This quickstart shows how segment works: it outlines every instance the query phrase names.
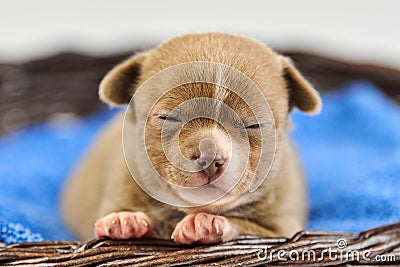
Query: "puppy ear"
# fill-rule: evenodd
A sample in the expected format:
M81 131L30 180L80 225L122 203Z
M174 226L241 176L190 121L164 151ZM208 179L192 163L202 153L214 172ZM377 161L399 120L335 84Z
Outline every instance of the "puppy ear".
M318 92L312 86L302 75L293 64L291 60L286 57L282 57L283 66L285 79L287 80L287 84L289 91L289 104L290 112L293 108L295 106L305 113L312 114L318 114L321 110L322 106L322 102Z
M99 95L101 100L106 103L110 105L121 105L128 104L136 89L138 81L140 77L142 65L147 53L141 53L133 56L124 61L118 65L108 72L101 82L99 86Z

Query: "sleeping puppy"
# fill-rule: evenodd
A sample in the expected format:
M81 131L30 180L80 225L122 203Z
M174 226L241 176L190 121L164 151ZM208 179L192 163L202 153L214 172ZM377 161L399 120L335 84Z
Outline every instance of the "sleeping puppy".
M256 118L254 110L258 108L242 98L238 92L219 84L200 80L192 83L176 82L183 76L202 71L185 71L185 75L160 76L155 86L148 86L142 91L140 100L134 96L124 120L123 114L118 115L105 127L66 184L62 196L62 213L68 227L79 239L88 239L95 235L121 239L148 237L172 238L180 244L205 244L226 241L241 235L259 235L273 237L289 237L304 227L307 216L307 202L306 189L301 165L288 136L290 125L289 113L296 107L305 113L316 114L321 110L321 101L318 93L304 78L293 65L289 59L278 54L256 41L241 37L217 33L186 35L174 38L152 50L135 55L118 65L107 74L101 83L99 93L102 100L111 105L128 105L133 95L154 76L188 62L203 62L212 64L202 70L212 74L213 64L239 71L259 89L256 99L265 99L271 115L269 124L274 130L267 135L262 134L265 122ZM262 165L269 165L267 178L252 190L248 190L254 176ZM261 160L264 140L274 140L272 161L268 163ZM178 153L191 166L189 171L181 168L172 162ZM142 184L152 180L156 174L165 179L166 183L150 183L150 195ZM218 80L243 88L232 76L220 74ZM161 195L170 196L184 205L174 205L154 196L158 191ZM230 187L212 201L200 202L207 199L226 184ZM198 193L182 193L180 188L199 189ZM171 145L177 147L176 153L166 153L166 147ZM124 139L132 149L122 148L121 136L124 132ZM163 130L168 122L174 130L164 135ZM199 102L193 101L185 108L176 108L194 99L203 99ZM150 170L147 161L153 162L154 171ZM174 85L170 90L160 92L166 86ZM242 172L234 166L244 166ZM126 135L125 128L133 129ZM229 125L233 129L238 133L231 133ZM241 145L247 142L247 150ZM139 149L144 141L145 148ZM201 115L193 116L193 112Z

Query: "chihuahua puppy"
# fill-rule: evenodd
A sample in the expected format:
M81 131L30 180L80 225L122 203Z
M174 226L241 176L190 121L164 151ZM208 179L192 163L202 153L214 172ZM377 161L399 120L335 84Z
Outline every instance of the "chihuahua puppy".
M88 239L95 235L121 239L148 237L172 238L180 244L207 244L230 240L240 235L257 235L273 237L290 237L305 226L307 215L307 198L304 177L300 162L288 135L290 124L289 114L296 107L303 112L311 114L319 113L322 104L318 93L303 77L288 58L276 53L262 44L247 38L219 33L191 34L173 38L152 50L137 54L118 65L108 73L100 84L99 93L101 99L111 105L128 105L131 99L134 103L126 114L124 125L137 130L131 135L126 135L123 126L123 114L117 115L103 130L67 182L62 193L62 214L68 227L79 239ZM177 75L157 80L159 85L143 91L142 100L136 100L134 94L152 77L163 71L187 62L207 62L216 63L237 70L250 79L259 89L260 96L265 99L271 113L273 132L270 136L261 135L263 123L254 119L254 107L242 99L238 92L217 84L200 81L178 85L164 93L160 91L164 84L172 84L182 76ZM187 205L171 205L151 196L135 181L152 179L154 174L145 163L146 158L153 163L155 171L168 182L166 186L152 189L186 201ZM207 187L192 199L199 199L210 195L221 178L238 181L231 190L214 201L200 204L175 190L170 184L192 189L217 184L213 187ZM274 151L267 178L254 191L247 189L257 170L264 162L259 162L264 138L274 140ZM167 145L174 145L191 166L196 166L190 171L186 171L172 163L165 151ZM188 110L172 111L182 103L199 98L212 100L214 104L206 105L193 102ZM124 139L138 143L145 139L145 149L122 149L121 138L124 132ZM206 116L191 117L185 120L189 113L205 110L224 121L218 121ZM163 125L168 122L178 130L167 136L163 136ZM235 126L239 134L231 134L223 124L235 125L234 120L240 120L242 126ZM204 140L211 140L212 152L204 152L201 146ZM248 155L243 155L245 150L239 146L244 135L247 139ZM237 117L221 113L219 106L227 106ZM222 78L235 84L229 76ZM234 166L245 166L241 172Z

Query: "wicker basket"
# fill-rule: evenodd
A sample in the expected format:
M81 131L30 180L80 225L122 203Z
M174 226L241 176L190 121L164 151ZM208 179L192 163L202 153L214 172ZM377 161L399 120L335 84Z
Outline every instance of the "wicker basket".
M400 263L400 223L368 230L359 234L318 231L308 231L300 232L290 239L276 239L246 236L223 244L207 246L180 246L169 240L156 240L146 239L121 241L106 239L97 239L85 242L74 242L54 241L5 245L0 243L0 266L127 266L131 265L144 266L166 265L201 266L252 266L270 264L292 265L301 264L309 266L332 265L354 265L367 264L380 265L387 264L392 265ZM89 57L75 54L64 54L23 64L0 64L0 110L3 122L0 126L0 134L12 131L22 126L46 120L58 113L68 113L80 116L95 112L104 106L97 99L97 86L104 74L115 64L125 58L128 54L102 58ZM303 73L320 89L325 91L355 80L367 80L376 84L387 94L399 102L398 93L400 86L400 71L378 66L352 64L314 55L288 51L284 53L292 57Z
M190 246L180 246L170 240L143 239L135 240L114 240L101 238L83 242L66 242L58 241L21 243L0 247L0 264L6 266L147 266L258 266L268 264L317 266L326 265L369 265L400 264L400 223L397 223L365 231L358 234L321 231L306 231L300 232L290 239L279 239L248 236L244 236L229 242L216 245Z

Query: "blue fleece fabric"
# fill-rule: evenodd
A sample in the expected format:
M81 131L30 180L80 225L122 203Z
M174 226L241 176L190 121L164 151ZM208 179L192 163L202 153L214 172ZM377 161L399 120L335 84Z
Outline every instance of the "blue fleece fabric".
M316 229L350 231L361 231L365 229L400 220L400 108L370 84L364 83L355 83L335 92L323 95L324 106L322 114L311 118L297 111L292 115L295 128L292 134L303 160L308 178L310 197L310 214L309 229ZM107 110L91 117L63 124L47 123L30 127L0 138L0 242L10 243L19 241L68 239L72 238L61 222L58 207L58 195L66 176L100 128L116 112Z
M371 85L366 83L357 83L330 94L323 95L324 104L322 113L316 117L306 117L298 112L294 114L295 130L292 135L297 143L307 173L310 193L310 215L309 228L350 231L360 231L388 223L400 221L400 106L395 103Z
M43 239L41 235L37 233L33 233L28 229L21 224L19 223L13 223L1 220L0 221L0 242L7 243L5 244L10 244L18 242L30 242L43 241Z

